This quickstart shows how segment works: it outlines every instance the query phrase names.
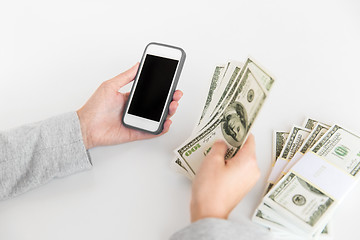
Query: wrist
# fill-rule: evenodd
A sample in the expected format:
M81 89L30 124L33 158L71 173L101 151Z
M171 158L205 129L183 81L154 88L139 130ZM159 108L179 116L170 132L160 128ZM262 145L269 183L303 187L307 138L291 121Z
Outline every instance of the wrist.
M82 136L84 145L87 150L94 147L91 136L90 131L88 125L89 125L86 118L83 114L81 109L75 112L77 113L79 119Z
M227 219L229 214L227 211L223 210L219 204L215 204L211 205L206 204L207 201L203 203L198 203L192 199L191 204L191 222L195 222L201 219L210 218Z

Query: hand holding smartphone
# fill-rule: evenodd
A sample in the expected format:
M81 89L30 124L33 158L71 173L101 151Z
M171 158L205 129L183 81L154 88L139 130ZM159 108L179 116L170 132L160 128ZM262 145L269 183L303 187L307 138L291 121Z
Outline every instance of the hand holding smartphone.
M124 113L122 121L125 126L148 132L154 134L158 134L162 132L164 122L168 113L169 104L170 104L180 76L185 59L185 52L181 48L157 43L149 43L146 47L140 63L139 68L134 81Z

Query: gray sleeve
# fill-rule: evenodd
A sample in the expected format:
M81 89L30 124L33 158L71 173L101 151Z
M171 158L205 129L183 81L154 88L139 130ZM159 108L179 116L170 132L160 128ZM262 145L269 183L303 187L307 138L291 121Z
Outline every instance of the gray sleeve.
M46 183L54 178L66 176L76 172L91 168L90 158L86 149L83 143L79 120L76 112L71 112L39 122L27 125L7 131L0 132L0 200L10 198Z
M205 218L207 219L202 219L191 224L185 228L177 232L171 236L170 240L236 240L268 240L272 239L272 236L268 230L249 221L244 220L240 222L235 222L227 220L214 218Z

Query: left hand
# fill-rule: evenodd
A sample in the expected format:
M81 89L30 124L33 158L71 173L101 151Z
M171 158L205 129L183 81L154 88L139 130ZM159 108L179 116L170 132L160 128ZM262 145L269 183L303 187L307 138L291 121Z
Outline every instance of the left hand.
M77 112L79 118L85 147L88 149L98 146L107 145L113 145L138 140L153 138L168 132L170 126L172 122L170 119L175 113L178 106L178 102L181 98L183 94L180 90L174 91L173 100L169 107L169 113L165 122L163 130L161 134L155 135L125 127L122 123L122 117L126 102L129 96L129 92L125 93L117 92L123 87L134 79L140 63L136 63L133 67L111 79L102 83L99 87L82 108L80 108Z

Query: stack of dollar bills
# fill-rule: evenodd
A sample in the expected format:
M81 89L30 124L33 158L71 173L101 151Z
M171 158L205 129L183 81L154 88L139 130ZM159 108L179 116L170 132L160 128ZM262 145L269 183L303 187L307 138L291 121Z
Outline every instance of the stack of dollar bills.
M261 66L252 58L249 58L243 63L232 61L222 65L216 66L212 78L205 105L201 114L200 118L191 135L185 142L175 149L176 158L172 162L172 166L180 173L192 180L196 174L203 160L210 150L214 142L218 140L222 140L226 142L228 146L228 151L225 158L229 158L235 154L245 141L254 122L267 97L275 79Z
M339 125L331 125L308 118L301 127L295 125L288 131L274 131L273 142L272 170L268 178L264 196L260 204L255 211L253 221L269 228L277 235L282 236L286 239L331 239L333 234L329 222L336 208L357 182L359 178L360 160L360 137Z

